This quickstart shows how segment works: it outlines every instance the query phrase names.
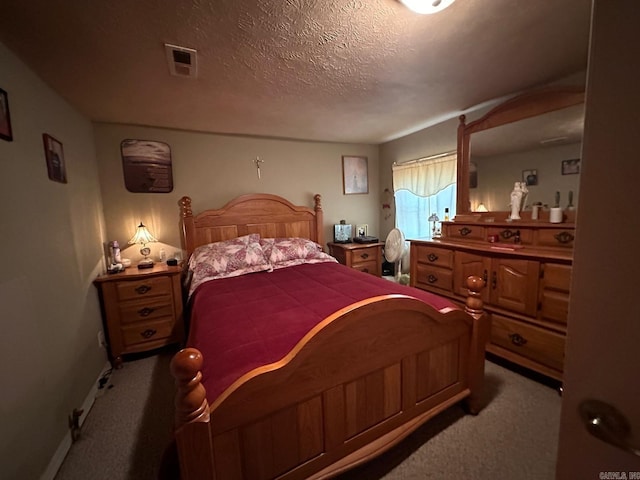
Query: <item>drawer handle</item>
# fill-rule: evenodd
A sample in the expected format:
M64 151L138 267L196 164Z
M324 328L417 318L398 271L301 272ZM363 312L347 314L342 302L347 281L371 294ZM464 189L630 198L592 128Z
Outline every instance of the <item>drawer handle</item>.
M146 307L138 311L138 314L143 317L147 317L148 316L153 312L156 310L153 308Z
M509 239L519 233L519 230L518 232L507 229L500 232L500 236L504 239Z
M522 346L526 344L527 340L523 337L520 335L516 333L512 334L510 334L509 337L512 343L517 346Z
M497 285L497 275L496 271L493 271L492 274L492 289L496 289Z
M368 268L364 268L362 271L365 273L369 273L369 272Z
M561 232L561 233L554 235L554 237L559 243L564 244L570 243L570 242L574 240L574 235L565 231Z
M485 283L486 285L488 277L488 273L486 269L484 269L483 274L483 280Z
M432 253L430 253L427 257L430 262L435 262L439 258L436 254Z
M139 294L144 294L150 291L151 289L151 287L147 285L141 285L137 287L136 286L135 291Z
M150 338L158 332L154 329L148 329L142 332L141 331L141 336L146 339L148 339Z
M466 236L473 232L472 231L472 230L467 227L462 227L464 228L459 229L459 232L461 236Z
M438 281L438 279L435 275L431 274L430 274L427 279L429 283L434 283Z
M370 254L364 253L360 255L362 257L360 258L366 259L370 256L368 255Z

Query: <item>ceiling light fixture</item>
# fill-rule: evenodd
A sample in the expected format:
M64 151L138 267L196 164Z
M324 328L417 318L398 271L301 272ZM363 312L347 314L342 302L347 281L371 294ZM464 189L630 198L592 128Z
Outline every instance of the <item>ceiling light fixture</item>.
M452 4L456 0L398 0L402 3L408 8L413 11L420 14L431 14L436 13L443 10Z

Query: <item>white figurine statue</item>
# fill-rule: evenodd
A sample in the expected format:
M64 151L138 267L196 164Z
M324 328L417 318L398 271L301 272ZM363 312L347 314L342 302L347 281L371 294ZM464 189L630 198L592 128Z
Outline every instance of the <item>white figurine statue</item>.
M511 199L510 203L511 207L511 213L509 218L512 220L517 220L521 219L519 212L522 206L523 196L524 198L525 193L523 190L521 182L515 182L513 190L510 195ZM526 193L529 193L527 188ZM525 187L526 190L526 184Z

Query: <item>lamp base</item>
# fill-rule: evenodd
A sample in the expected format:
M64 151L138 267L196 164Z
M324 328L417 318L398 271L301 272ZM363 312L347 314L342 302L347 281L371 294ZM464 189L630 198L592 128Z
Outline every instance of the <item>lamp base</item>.
M140 261L137 266L138 269L144 269L153 268L154 264L153 260L147 258Z

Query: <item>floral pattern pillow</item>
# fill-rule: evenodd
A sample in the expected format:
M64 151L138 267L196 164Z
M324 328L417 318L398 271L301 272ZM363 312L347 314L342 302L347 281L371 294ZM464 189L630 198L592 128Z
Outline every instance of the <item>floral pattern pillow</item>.
M323 252L320 245L310 240L296 237L289 238L263 238L260 240L265 256L275 270L276 269L307 263L338 262L335 258Z
M271 271L272 268L261 247L259 234L251 234L242 237L238 237L230 240L212 243L198 247L193 253L189 261L189 268L193 273L189 294L190 296L201 283L214 279L230 277L261 271Z

